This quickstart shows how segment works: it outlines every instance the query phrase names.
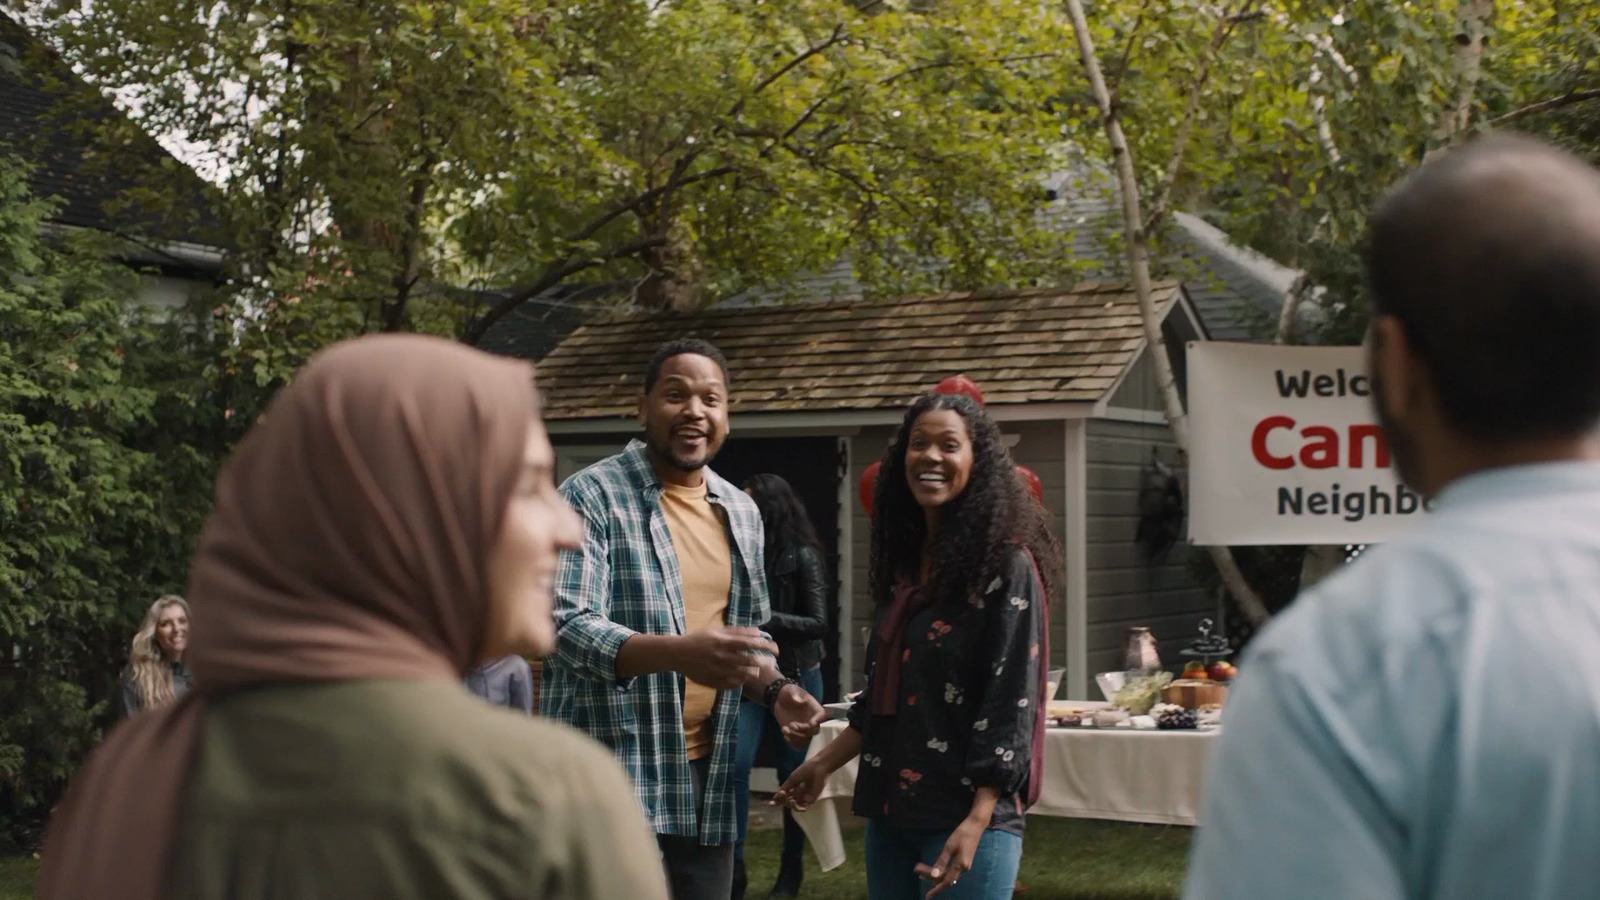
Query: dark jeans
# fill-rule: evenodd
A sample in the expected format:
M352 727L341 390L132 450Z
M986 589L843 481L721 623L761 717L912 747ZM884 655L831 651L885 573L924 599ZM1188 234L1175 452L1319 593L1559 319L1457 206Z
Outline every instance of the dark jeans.
M658 841L673 900L723 900L731 895L733 876L733 845L702 845L697 837L657 834ZM694 790L697 798L697 819L703 816L705 791L709 772L709 758L690 762Z
M917 863L931 865L936 862L951 832L902 829L888 824L880 819L870 819L864 840L868 900L922 900L933 885L914 874ZM973 868L958 878L957 883L940 895L941 900L1009 900L1013 896L1022 850L1021 836L991 829L983 834L974 857Z
M733 775L738 833L734 859L742 861L750 804L750 777L760 743L764 735L770 736L776 748L776 771L780 783L787 779L805 759L806 751L793 749L783 739L775 717L758 703L742 699L739 711L738 744ZM790 811L786 808L783 812L785 823L783 855L798 857L804 850L804 836L792 819ZM797 680L802 688L820 701L823 693L822 675L819 666L800 674Z

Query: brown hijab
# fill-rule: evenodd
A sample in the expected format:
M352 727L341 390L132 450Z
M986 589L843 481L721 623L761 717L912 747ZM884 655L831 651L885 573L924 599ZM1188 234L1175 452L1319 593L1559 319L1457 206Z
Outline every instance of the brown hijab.
M241 443L218 479L215 507L202 533L186 591L193 609L190 663L197 689L172 706L133 718L114 731L81 770L49 827L37 889L39 900L155 900L163 894L189 772L196 759L208 699L256 685L378 678L458 678L477 662L487 620L486 563L520 469L536 400L531 367L447 341L417 336L366 337L330 348L311 360Z

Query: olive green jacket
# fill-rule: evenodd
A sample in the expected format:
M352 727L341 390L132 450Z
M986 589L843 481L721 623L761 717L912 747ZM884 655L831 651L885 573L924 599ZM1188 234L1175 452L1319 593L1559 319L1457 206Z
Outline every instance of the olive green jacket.
M171 900L498 900L502 898L667 900L658 847L619 765L606 749L572 728L486 705L453 681L361 681L255 690L215 703L208 710L200 759L186 798L169 883Z

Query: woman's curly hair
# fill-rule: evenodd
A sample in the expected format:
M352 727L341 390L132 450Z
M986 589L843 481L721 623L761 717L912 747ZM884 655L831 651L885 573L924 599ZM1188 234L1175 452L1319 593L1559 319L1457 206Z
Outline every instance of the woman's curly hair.
M1013 547L1026 547L1034 558L1048 598L1057 597L1063 568L1060 544L1050 529L1046 511L1028 492L993 419L973 400L962 395L926 394L913 403L880 467L874 498L869 589L876 608L886 608L900 575L916 581L920 574L927 529L924 511L912 496L904 463L913 427L922 414L936 410L951 410L964 419L973 448L973 463L966 488L943 508L928 580L936 592L934 601L950 609L978 595L993 578L1008 571Z

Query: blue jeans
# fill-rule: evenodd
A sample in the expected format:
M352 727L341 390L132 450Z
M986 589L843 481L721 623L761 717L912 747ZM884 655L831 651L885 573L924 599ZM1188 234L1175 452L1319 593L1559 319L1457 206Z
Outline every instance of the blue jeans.
M805 759L806 751L793 749L783 739L775 718L758 703L742 699L739 711L738 740L733 777L736 806L737 836L735 846L735 859L742 862L745 837L748 825L750 798L750 777L763 734L769 732L775 737L777 778L782 784ZM786 823L783 854L797 856L803 851L804 836L796 827L787 827L791 812L785 808L784 813ZM820 701L823 693L822 675L819 666L802 673L796 679L802 688Z
M865 839L865 856L868 900L922 900L934 884L923 880L914 873L917 864L934 865L952 832L901 829L878 819L868 821ZM1017 835L992 829L985 832L975 854L972 868L960 877L955 885L939 895L940 900L1008 900L1012 897L1020 864L1023 840Z

